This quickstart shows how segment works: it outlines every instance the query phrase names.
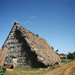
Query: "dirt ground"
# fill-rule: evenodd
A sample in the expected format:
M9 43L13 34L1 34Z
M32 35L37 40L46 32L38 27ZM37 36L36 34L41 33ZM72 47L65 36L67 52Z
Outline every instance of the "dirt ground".
M64 73L64 75L70 75L70 73L72 69L75 65L74 63L72 66L67 69Z
M8 68L5 70L12 71L15 69L8 69Z
M75 65L75 61L73 62L72 62L65 64L62 66L49 72L45 75L69 75L73 66Z

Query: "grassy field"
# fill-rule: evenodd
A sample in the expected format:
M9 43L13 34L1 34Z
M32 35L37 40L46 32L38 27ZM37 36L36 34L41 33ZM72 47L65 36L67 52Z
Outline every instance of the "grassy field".
M6 71L6 73L12 75L10 74L15 75L44 75L50 71L51 69L46 68L42 69L44 68L37 69L33 68L16 68L12 71Z

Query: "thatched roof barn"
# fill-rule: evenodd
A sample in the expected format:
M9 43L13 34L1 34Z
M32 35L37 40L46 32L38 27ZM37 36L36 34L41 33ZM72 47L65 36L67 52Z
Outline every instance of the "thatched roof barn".
M60 61L60 58L50 46L46 41L46 40L34 34L21 26L17 23L15 22L13 27L8 36L2 47L3 48L8 48L8 51L5 59L5 63L3 63L7 66L11 66L13 63L14 67L16 65L22 67L48 67L54 63L60 63L61 59Z

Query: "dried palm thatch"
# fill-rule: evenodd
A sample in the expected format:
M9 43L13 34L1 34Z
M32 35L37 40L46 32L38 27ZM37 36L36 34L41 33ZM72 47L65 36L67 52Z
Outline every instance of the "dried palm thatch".
M15 22L13 27L8 36L5 42L2 47L2 48L6 47L8 48L8 52L6 57L5 64L10 66L12 62L13 59L17 60L17 64L16 64L17 66L28 67L47 67L55 63L60 63L61 59L60 61L60 58L50 46L46 41L46 40L34 34L21 26L16 22Z

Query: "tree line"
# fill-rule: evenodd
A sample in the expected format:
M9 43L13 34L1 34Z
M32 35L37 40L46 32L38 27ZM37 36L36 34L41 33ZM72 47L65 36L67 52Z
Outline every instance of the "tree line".
M70 59L75 59L75 52L71 53L68 53L67 58Z
M59 50L58 49L55 51L57 55L58 54L59 56L63 56L67 55L67 58L70 59L75 59L75 52L71 53L69 52L68 54L64 54L63 52L63 54L59 54L58 52ZM54 50L54 48L52 46L51 48Z

